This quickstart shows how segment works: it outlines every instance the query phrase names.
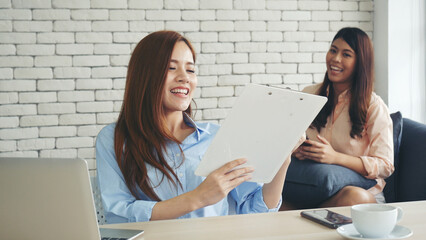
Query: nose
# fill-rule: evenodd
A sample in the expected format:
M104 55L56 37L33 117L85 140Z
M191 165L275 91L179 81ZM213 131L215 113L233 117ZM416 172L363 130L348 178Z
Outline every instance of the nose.
M185 69L181 70L180 70L178 75L177 77L177 81L180 82L189 83L190 79L189 75L186 71Z
M341 60L341 55L339 54L335 54L332 59L332 60L336 62L340 62Z

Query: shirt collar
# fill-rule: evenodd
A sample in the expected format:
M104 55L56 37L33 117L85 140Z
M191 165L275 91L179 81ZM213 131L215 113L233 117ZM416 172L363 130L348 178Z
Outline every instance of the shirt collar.
M338 102L340 102L350 98L350 92L348 88L347 90L343 91L338 97Z
M195 128L197 136L197 140L199 141L200 140L200 136L201 132L206 132L207 134L211 134L210 133L207 129L196 124L196 122L185 112L183 112L183 117L184 121L188 126L193 127Z
M350 88L348 88L339 95L337 96L338 102L340 102L344 100L349 99L351 95ZM330 87L329 85L327 88L327 95L328 97Z

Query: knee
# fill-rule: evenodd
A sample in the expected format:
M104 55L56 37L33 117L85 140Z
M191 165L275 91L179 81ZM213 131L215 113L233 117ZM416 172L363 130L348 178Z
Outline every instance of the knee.
M375 197L371 193L366 190L362 188L351 186L346 186L338 192L336 196L340 196L338 198L337 205L340 206L349 206L357 204L368 203L376 203L376 201Z

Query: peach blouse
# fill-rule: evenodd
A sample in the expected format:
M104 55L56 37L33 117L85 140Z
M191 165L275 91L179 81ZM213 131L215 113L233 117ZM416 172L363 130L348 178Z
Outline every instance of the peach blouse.
M350 133L352 126L349 114L350 92L347 90L338 96L338 102L334 110L327 120L325 127L321 129L319 135L327 139L335 151L353 156L360 157L368 174L365 178L376 179L378 184L368 190L374 195L383 191L385 184L384 179L390 176L394 172L393 131L393 126L387 106L380 97L374 93L372 93L370 104L368 108L366 122L362 137L351 138ZM321 84L316 84L305 88L302 92L316 94ZM312 140L319 141L317 137L318 131L314 128L309 128L306 134Z

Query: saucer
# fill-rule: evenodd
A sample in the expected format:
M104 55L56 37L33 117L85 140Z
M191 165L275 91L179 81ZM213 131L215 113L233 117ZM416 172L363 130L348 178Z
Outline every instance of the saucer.
M337 232L342 236L345 238L349 239L362 240L372 239L376 240L393 239L401 239L406 238L412 235L413 233L410 229L399 225L396 225L394 229L387 237L383 238L367 238L363 237L360 233L358 233L353 224L346 224L348 225L341 226L337 228Z

